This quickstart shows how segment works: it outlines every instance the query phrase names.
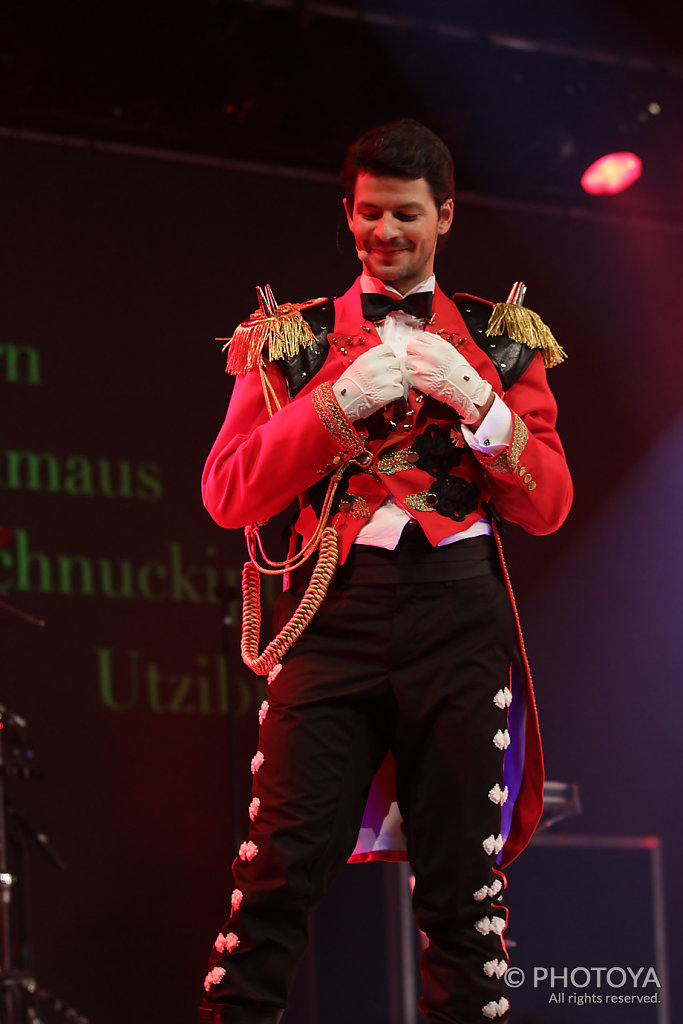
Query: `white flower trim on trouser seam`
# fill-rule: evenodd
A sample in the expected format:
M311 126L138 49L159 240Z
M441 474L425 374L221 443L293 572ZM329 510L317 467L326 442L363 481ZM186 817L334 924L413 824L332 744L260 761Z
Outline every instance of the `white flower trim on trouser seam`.
M506 1013L510 1006L509 1002L505 997L501 997L499 1001L491 1001L482 1008L483 1016L489 1019L494 1019L498 1016L502 1016Z

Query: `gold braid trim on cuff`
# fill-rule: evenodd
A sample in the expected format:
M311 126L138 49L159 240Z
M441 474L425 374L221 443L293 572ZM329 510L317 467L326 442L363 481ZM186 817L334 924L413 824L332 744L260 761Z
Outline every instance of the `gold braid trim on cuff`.
M487 472L498 473L510 472L510 467L508 463L507 450L494 457L488 457L473 449L471 451L474 457Z
M351 456L359 454L364 450L364 445L350 422L343 413L336 399L330 382L324 382L314 389L311 394L314 407L326 430L340 445L341 453L346 456Z
M507 450L494 457L488 457L473 449L471 451L475 458L486 471L494 473L513 472L517 470L520 458L528 439L528 430L524 422L517 414L513 412L513 435Z
M513 412L513 435L507 453L507 458L510 469L514 471L518 468L519 460L528 440L528 430L524 422L517 414Z

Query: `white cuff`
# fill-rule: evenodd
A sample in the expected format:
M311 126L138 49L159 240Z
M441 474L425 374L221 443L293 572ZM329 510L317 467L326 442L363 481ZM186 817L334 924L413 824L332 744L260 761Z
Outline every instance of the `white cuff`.
M493 457L501 453L511 443L513 432L513 419L511 411L505 403L499 396L495 394L492 406L475 433L464 423L461 428L467 444L474 450L483 455Z

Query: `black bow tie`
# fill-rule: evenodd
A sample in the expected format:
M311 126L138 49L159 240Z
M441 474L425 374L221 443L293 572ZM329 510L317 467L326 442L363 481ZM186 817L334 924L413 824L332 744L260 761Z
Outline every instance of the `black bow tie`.
M419 319L428 320L432 314L432 308L433 292L421 292L412 294L400 300L396 300L383 294L373 293L361 293L362 312L365 319L373 321L383 319L392 311L403 311Z

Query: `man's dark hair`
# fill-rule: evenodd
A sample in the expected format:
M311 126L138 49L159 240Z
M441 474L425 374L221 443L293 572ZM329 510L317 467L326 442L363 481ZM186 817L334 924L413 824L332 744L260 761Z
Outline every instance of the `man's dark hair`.
M428 184L438 210L446 200L454 196L453 160L450 152L444 142L433 132L415 119L402 119L370 130L364 134L349 147L341 173L341 177L349 209L353 208L354 189L358 174L363 172L382 177L390 177L408 180L424 178Z

